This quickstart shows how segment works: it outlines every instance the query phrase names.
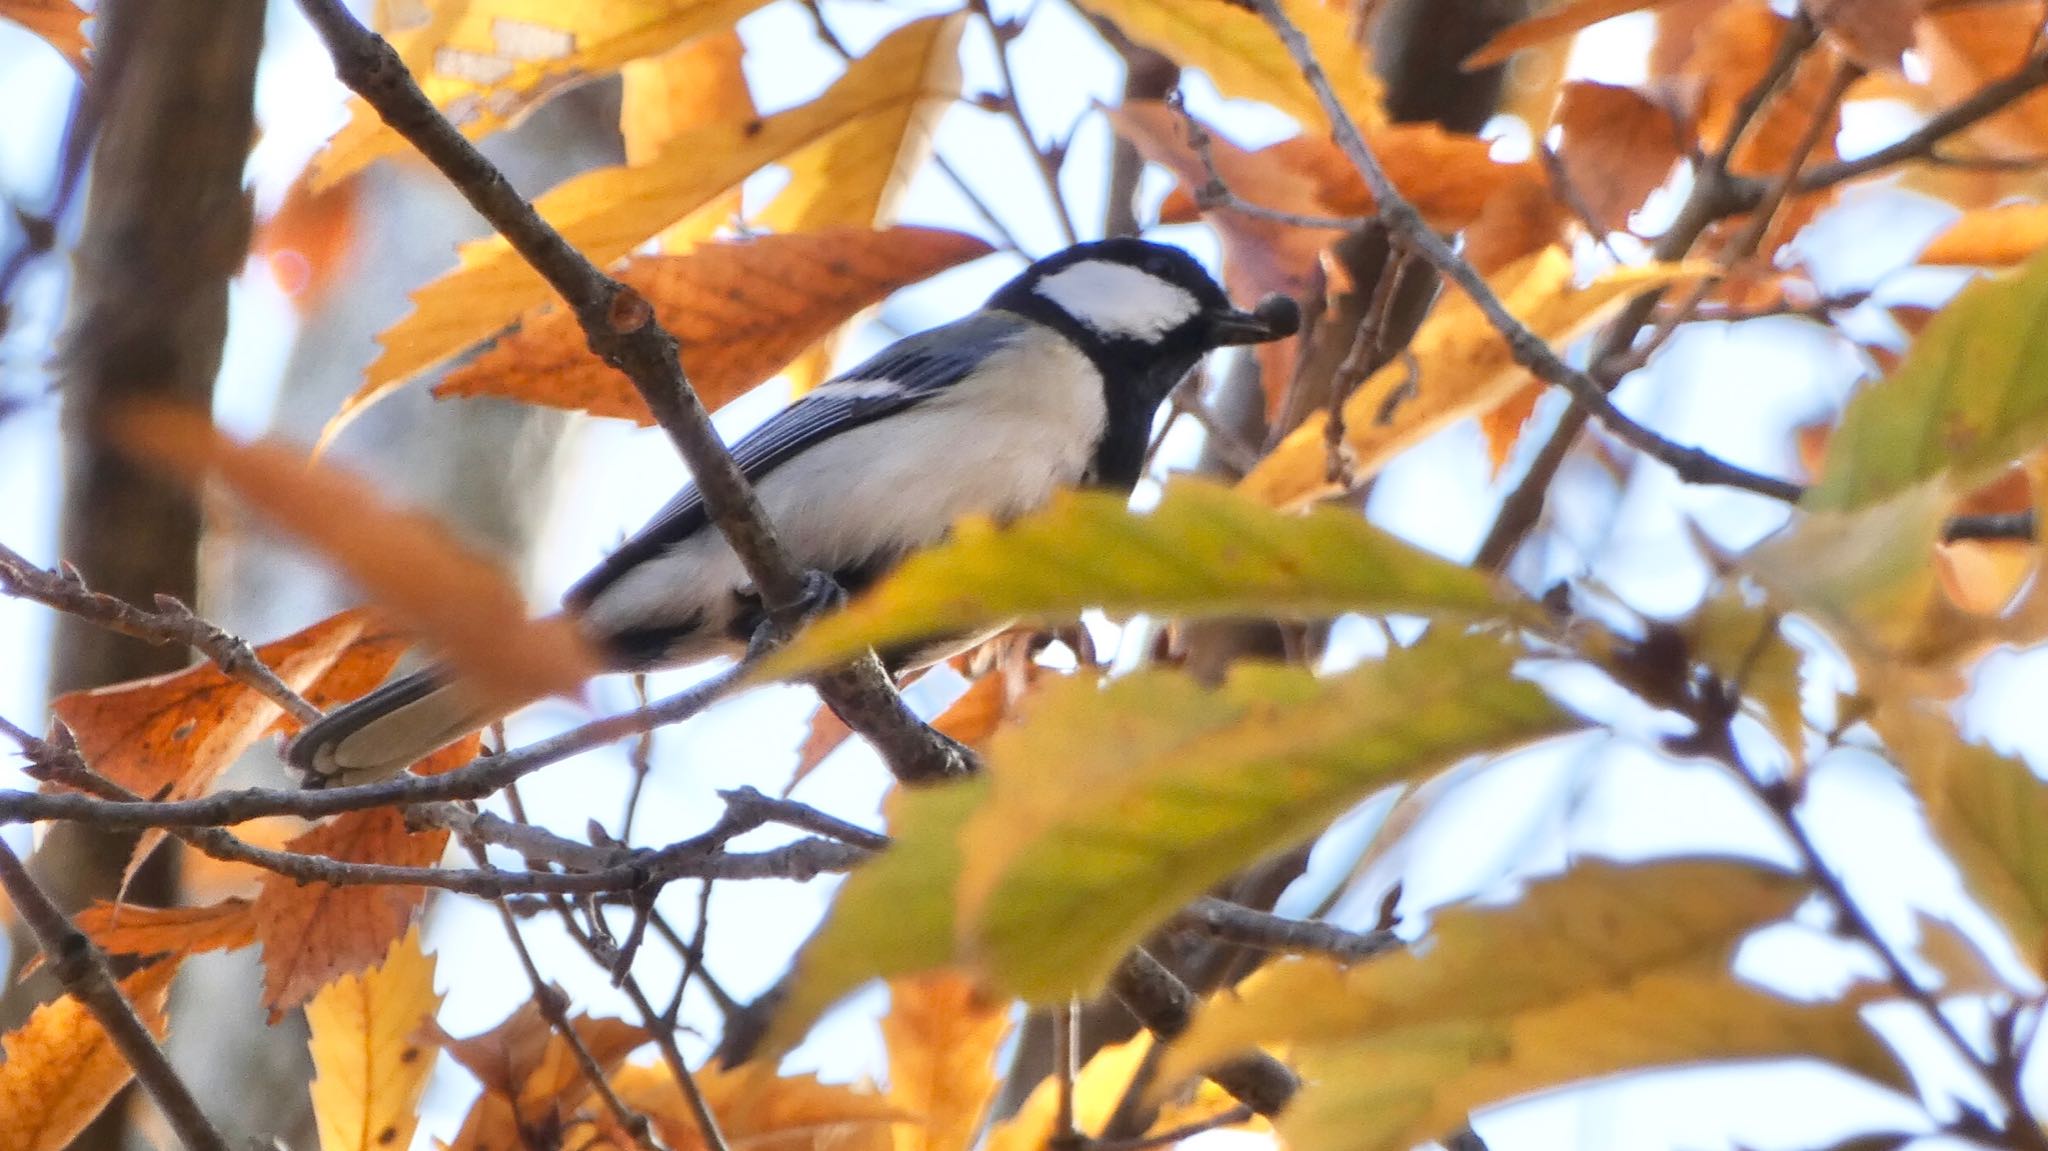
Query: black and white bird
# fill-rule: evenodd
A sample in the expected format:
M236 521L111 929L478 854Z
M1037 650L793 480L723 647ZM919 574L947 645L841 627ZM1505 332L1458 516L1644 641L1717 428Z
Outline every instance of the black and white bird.
M1238 310L1200 264L1178 249L1131 238L1080 244L1034 263L967 318L903 339L807 394L734 444L731 452L796 561L831 575L851 593L868 586L908 554L938 541L962 515L1014 518L1042 506L1057 488L1079 486L1129 492L1139 478L1158 406L1205 353L1222 346L1260 343L1292 335L1300 320L1292 301L1274 296L1252 312ZM564 606L616 670L641 672L743 651L762 615L740 561L710 519L695 486L686 486L656 517L568 590ZM390 775L496 718L444 670L431 668L395 680L307 727L289 749L290 761L317 782L363 782Z

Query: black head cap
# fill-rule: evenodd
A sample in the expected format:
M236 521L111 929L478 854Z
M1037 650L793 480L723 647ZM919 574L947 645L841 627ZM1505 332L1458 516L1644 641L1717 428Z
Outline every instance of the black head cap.
M1290 336L1298 326L1298 311L1283 298L1263 304L1256 313L1236 310L1223 290L1199 263L1179 248L1133 238L1118 238L1076 245L1036 262L992 296L989 305L1047 323L1086 344L1126 345L1196 353L1224 345L1258 343Z

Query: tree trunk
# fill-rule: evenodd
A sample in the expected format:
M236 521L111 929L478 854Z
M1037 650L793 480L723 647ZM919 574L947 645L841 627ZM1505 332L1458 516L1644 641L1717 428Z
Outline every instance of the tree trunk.
M60 555L98 589L146 604L160 592L196 601L200 523L191 498L110 451L92 432L107 413L143 401L208 410L226 336L229 281L245 262L251 218L241 176L254 132L253 87L266 7L258 0L106 0L96 10L98 53L89 99L99 130L59 368L67 431ZM55 624L51 695L176 670L189 662L189 652L121 637L64 615ZM34 858L40 880L69 909L115 893L136 837L65 825L53 829ZM122 1144L125 1109L116 1102L73 1146L89 1151L110 1151ZM45 975L9 991L0 1003L0 1024L12 1025L52 989ZM163 861L146 869L130 892L153 903L171 895L172 869ZM33 944L16 939L8 961L17 968Z

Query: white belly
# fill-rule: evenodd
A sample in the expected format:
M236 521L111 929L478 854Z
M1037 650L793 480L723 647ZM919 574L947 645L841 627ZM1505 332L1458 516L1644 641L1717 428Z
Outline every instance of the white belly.
M906 412L840 434L783 463L757 484L757 493L783 541L804 566L829 571L861 565L872 558L934 543L962 515L1017 516L1043 505L1055 490L1082 479L1107 420L1101 376L1083 353L1048 330L1035 329L991 358L985 371ZM583 615L597 634L620 632L647 621L674 621L701 612L708 633L723 633L734 591L749 584L737 557L715 529L708 529L666 553L627 572L592 602Z

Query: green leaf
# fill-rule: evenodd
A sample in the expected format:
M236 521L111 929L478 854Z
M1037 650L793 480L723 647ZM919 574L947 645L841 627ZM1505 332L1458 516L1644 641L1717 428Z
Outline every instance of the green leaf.
M1623 986L1653 972L1727 963L1739 941L1757 928L1785 918L1811 891L1803 879L1751 861L1703 858L1632 865L1586 861L1559 876L1532 885L1521 901L1503 906L1470 904L1442 911L1423 945L1348 968L1325 960L1298 960L1270 966L1199 1013L1191 1030L1166 1053L1159 1082L1170 1084L1252 1046L1350 1043L1456 1020L1499 1019Z
M770 1053L788 1051L830 1006L871 979L908 975L947 965L955 951L954 893L961 867L960 828L989 790L981 779L947 785L892 793L886 810L893 843L881 855L856 870L842 885L824 922L798 954L793 969L790 994L777 1013L763 1046Z
M2048 251L2009 275L1991 277L1971 283L1929 323L1892 376L1861 391L1850 403L1829 445L1824 478L1802 501L1810 511L1849 511L1888 499L1936 477L1949 476L1951 489L1966 491L1992 478L2006 465L2048 438Z
M837 615L823 619L765 662L759 676L772 679L837 664L869 648L975 632L1010 622L1057 622L1094 607L1118 614L1151 611L1178 618L1233 616L1320 618L1347 612L1441 614L1469 617L1502 614L1503 602L1488 577L1406 544L1347 509L1323 506L1304 515L1282 514L1228 488L1182 479L1170 486L1155 511L1142 515L1130 512L1121 496L1099 492L1063 492L1045 509L1000 529L985 520L963 521L948 542L913 557L882 584Z
M1512 1017L1435 1022L1306 1052L1301 1063L1308 1084L1277 1123L1282 1142L1295 1151L1398 1151L1451 1133L1476 1109L1591 1079L1706 1062L1811 1057L1838 1065L1895 1088L1906 1088L1905 1074L1888 1048L1862 1023L1858 1002L1797 1003L1740 982L1724 971L1654 973L1618 989L1595 992Z
M1031 701L1023 723L999 731L987 747L990 797L969 819L961 838L974 846L962 866L960 900L962 934L998 983L1038 1003L1097 991L1123 954L1160 921L1224 877L1278 850L1298 844L1379 787L1427 774L1468 755L1497 751L1578 725L1530 683L1512 677L1515 651L1496 639L1449 632L1343 675L1320 678L1300 669L1240 666L1222 689L1207 689L1182 672L1143 671L1101 687L1080 678L1050 685Z
M1970 893L1996 917L2037 974L2048 974L2048 786L2022 760L1964 741L1946 715L1889 706L1872 720L1924 807L1932 833L1961 873Z

